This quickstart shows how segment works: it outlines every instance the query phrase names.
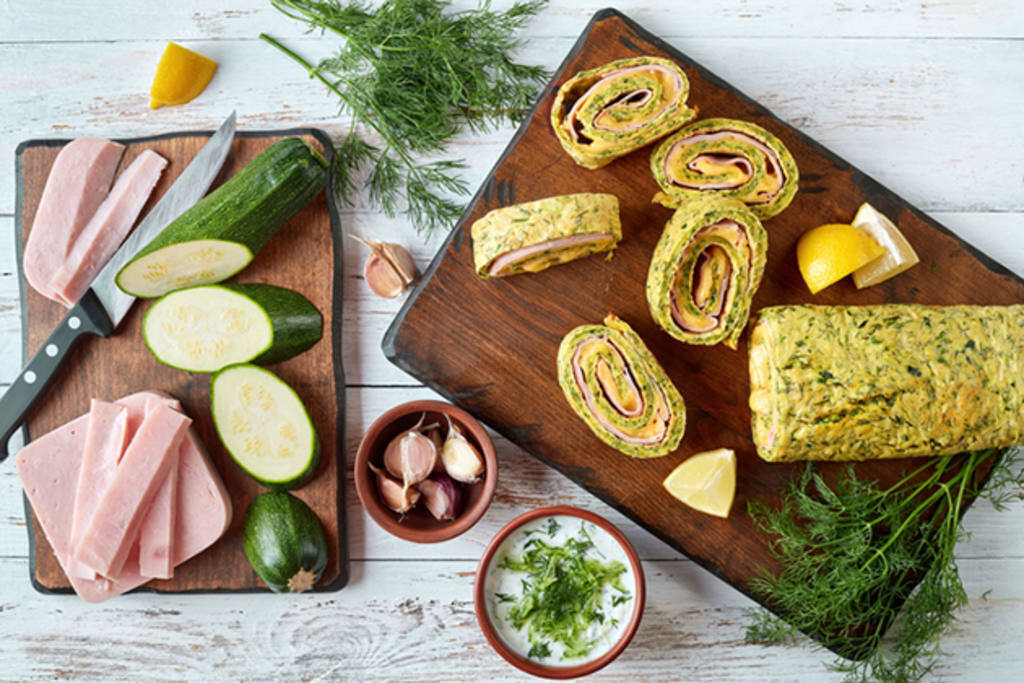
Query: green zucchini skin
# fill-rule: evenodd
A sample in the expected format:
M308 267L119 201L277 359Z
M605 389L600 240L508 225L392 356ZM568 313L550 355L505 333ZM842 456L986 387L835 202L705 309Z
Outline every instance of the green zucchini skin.
M323 189L328 175L328 162L301 138L286 138L272 144L236 174L173 221L117 273L116 280L117 286L130 295L146 298L154 298L165 293L153 294L135 291L126 280L126 276L140 260L164 248L196 240L219 240L243 245L250 253L246 266L278 229L303 208ZM237 270L215 281L221 281L235 274ZM206 281L191 284L210 284Z
M236 464L253 479L272 491L283 492L300 488L313 479L318 469L322 456L322 445L305 405L293 388L267 369L246 363L240 363L225 367L213 375L210 385L211 414L218 437ZM262 475L246 464L245 459L232 451L224 434L228 426L220 424L217 418L217 402L222 399L217 389L218 382L227 373L247 370L262 373L270 377L299 402L309 423L313 438L312 450L303 469L292 476L285 479L274 480Z
M314 346L322 337L323 319L316 307L300 293L281 287L259 283L203 285L173 291L163 296L149 308L143 318L142 333L145 344L153 356L162 363L176 369L191 372L214 372L222 368L204 369L197 366L187 367L175 364L160 355L153 341L156 335L164 334L159 325L159 314L164 307L192 297L201 297L207 293L222 290L230 291L248 299L264 312L271 331L271 341L260 354L247 358L237 358L226 361L223 366L241 362L249 362L260 365L269 365L295 356Z
M247 558L255 571L271 590L278 593L301 592L305 587L293 585L292 581L301 573L312 574L314 582L320 579L328 564L328 549L325 532L315 513L301 500L286 492L269 492L259 496L250 504L243 522L243 548Z

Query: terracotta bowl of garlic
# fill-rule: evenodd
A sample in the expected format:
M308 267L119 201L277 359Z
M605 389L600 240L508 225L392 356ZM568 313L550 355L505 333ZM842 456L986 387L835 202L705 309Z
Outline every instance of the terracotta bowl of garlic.
M389 410L376 419L363 436L354 463L354 478L358 497L368 514L381 528L402 539L422 543L440 542L458 536L474 525L483 515L492 500L497 484L497 460L492 441L481 424L466 411L445 402L422 400L401 404Z

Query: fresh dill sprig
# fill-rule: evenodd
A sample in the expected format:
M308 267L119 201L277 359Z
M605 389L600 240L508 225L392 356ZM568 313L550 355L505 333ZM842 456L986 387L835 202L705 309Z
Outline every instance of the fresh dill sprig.
M388 0L374 9L358 0L343 3L338 0L272 0L272 5L288 17L307 23L309 30L332 34L343 41L335 54L315 66L265 33L260 38L281 50L341 99L341 111L353 115L353 128L336 148L334 160L334 191L341 201L352 206L361 171L368 170L365 182L372 202L392 218L402 209L417 229L428 232L455 222L464 207L450 196L467 194L469 188L459 174L465 163L449 159L422 164L417 156L440 152L463 127L479 132L522 119L548 74L542 67L516 63L511 54L522 45L516 33L546 5L546 0L521 0L504 11L492 11L487 0L475 9L447 13L449 3L441 0ZM379 146L365 141L365 132L380 138Z
M812 635L840 655L830 666L847 674L847 680L918 681L932 669L941 653L940 638L952 621L954 612L968 601L954 558L956 542L963 537L962 516L967 500L977 494L1003 509L1011 500L1023 498L1024 466L1016 452L989 450L929 460L886 489L855 477L852 467L845 470L832 487L809 465L793 481L780 507L772 509L762 501L751 501L748 509L762 531L772 535L771 551L781 567L778 575L765 570L751 583L777 612L786 616L785 622L763 609L752 611L745 638L750 642L773 643ZM979 469L990 457L998 458L982 491Z

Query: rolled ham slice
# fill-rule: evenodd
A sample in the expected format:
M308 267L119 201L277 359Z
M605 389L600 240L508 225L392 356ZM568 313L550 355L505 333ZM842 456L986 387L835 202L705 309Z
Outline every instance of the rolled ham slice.
M739 200L708 195L678 209L667 224L652 255L645 291L652 317L661 328L678 340L693 344L711 345L721 342L732 349L736 347L746 325L753 297L761 281L766 261L767 247L766 232L755 214Z
M685 430L686 412L683 398L638 335L624 322L610 313L601 325L583 325L569 332L562 340L558 354L559 383L569 404L595 435L611 447L633 457L654 457L667 454L677 448Z
M151 150L145 150L120 174L109 195L105 198L73 244L66 258L51 280L49 288L55 298L70 308L79 300L95 277L115 252L132 228L167 165L167 160Z
M752 123L732 119L716 118L698 121L684 127L658 145L651 158L651 169L662 190L653 199L671 208L678 208L703 197L713 195L735 199L744 203L762 220L778 214L788 206L797 191L799 173L794 159L781 140L763 128Z
M72 551L76 548L90 522L102 496L112 479L117 466L134 430L128 432L128 410L123 406L93 399L91 403L82 461L75 495L70 544ZM83 578L96 579L96 570L73 558L69 562L68 573Z
M688 80L682 70L670 60L648 56L613 61L596 68L577 73L559 88L551 111L551 124L562 146L576 163L586 168L596 169L681 127L696 116L696 111L686 105L689 89Z
M99 138L79 138L65 145L58 154L51 168L24 248L23 269L27 281L37 292L51 299L58 300L51 283L69 256L75 242L108 194L116 169L124 150L123 145Z
M593 254L613 250L622 236L617 196L608 194L581 193L554 197L492 210L471 226L475 267L478 275L485 278L498 277L528 272L535 272Z
M15 458L16 468L34 513L58 561L67 573L70 557L70 540L76 487L82 462L89 415L84 415L34 440L23 448ZM178 566L197 555L221 537L231 523L232 507L227 490L193 428L188 428L184 440L186 446L180 453L174 556L174 565ZM112 581L101 578L90 580L68 575L77 595L88 602L100 602L140 586L150 579L139 574L137 549L129 554L118 580ZM142 422L146 400L159 395L176 406L176 401L156 392L138 392L114 402L128 409L129 424Z

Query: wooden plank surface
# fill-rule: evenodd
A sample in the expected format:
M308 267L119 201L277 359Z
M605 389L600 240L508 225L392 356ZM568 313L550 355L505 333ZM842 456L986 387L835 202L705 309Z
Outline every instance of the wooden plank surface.
M265 491L231 460L216 434L210 413L209 374L181 372L161 364L147 351L141 335L141 320L150 302L139 300L109 339L87 339L68 358L27 423L30 438L39 436L87 412L91 397L110 401L143 390L162 390L179 399L206 446L230 493L235 515L229 528L213 546L176 568L172 579L151 581L145 587L158 591L267 590L247 561L242 549L241 528L245 512L254 497ZM339 589L347 580L347 559L342 518L344 504L341 480L345 462L342 447L343 388L338 322L333 313L340 308L341 290L333 275L339 258L338 227L332 218L326 194L322 193L278 231L249 267L233 281L267 283L294 289L308 298L325 317L324 336L310 351L270 368L303 397L326 453L316 478L295 493L317 513L328 538L329 563L318 585L321 590ZM51 166L65 141L30 141L19 150L19 187L22 191L17 229L21 232L21 245L26 243ZM153 150L170 162L143 211L147 212L173 183L209 137L201 134L177 134L155 138L120 140L126 147L119 169L124 169L144 150ZM34 354L66 315L66 309L25 286L22 294L27 355ZM68 590L70 585L37 521L33 518L33 580L43 590ZM238 134L214 187L233 175L275 141L289 136L285 134ZM322 151L328 138L310 131L298 131L302 137Z
M701 118L725 117L754 122L778 136L792 153L800 170L800 190L787 210L765 222L769 261L751 310L782 303L863 304L890 302L937 304L1011 304L1024 302L1024 283L861 172L614 11L596 14L503 156L384 338L385 354L400 367L482 419L493 428L572 479L741 591L761 600L752 582L764 568L775 569L767 535L759 532L746 504L761 499L774 507L801 464L767 463L758 457L751 441L746 339L733 351L720 346L704 347L679 343L660 330L649 315L644 288L651 254L671 211L649 201L658 188L649 170L650 146L594 171L578 167L562 149L550 127L551 105L558 86L577 72L640 54L668 57L680 64L690 81L689 105L698 108ZM686 433L677 451L662 458L633 459L602 443L567 404L558 385L555 360L562 337L577 325L599 322L612 311L638 332L687 401ZM533 274L486 280L476 276L468 228L489 210L553 195L601 191L619 196L624 237L611 259L588 258ZM868 202L893 219L917 250L923 264L887 282L860 292L848 279L811 298L795 264L795 245L801 234L816 225L849 221L862 202ZM736 450L738 462L736 498L729 519L712 518L679 504L660 484L686 456L723 447ZM890 486L913 464L907 460L858 462L857 475ZM831 477L844 465L832 464L818 467Z
M527 680L490 650L468 616L472 568L489 536L515 515L543 503L578 505L605 516L625 531L645 560L645 571L654 594L632 647L599 677L605 680L841 681L824 667L830 655L806 646L764 647L741 642L749 600L553 470L500 437L496 441L501 467L496 501L470 534L436 546L418 546L389 537L368 519L349 488L347 525L353 557L350 587L331 596L171 595L136 594L91 607L70 596L40 596L28 582L28 550L20 486L13 467L0 467L0 661L9 680L65 678L248 680L329 678L344 680ZM959 0L913 3L896 0L735 0L695 0L684 7L665 0L621 0L615 6L660 32L675 45L1007 265L1024 275L1023 138L1009 113L1024 107L1024 41L1024 6L1012 0ZM332 99L255 34L271 31L313 58L330 52L333 39L302 35L300 24L280 21L265 0L188 4L72 0L59 4L10 0L0 8L0 150L10 165L17 142L31 137L138 136L177 130L213 130L231 107L238 107L242 131L316 125L340 139L350 125ZM964 519L971 536L958 545L959 565L970 599L943 645L946 652L934 677L1017 682L1024 663L1018 637L1024 622L1020 575L1024 567L1024 506L1002 513L980 503ZM403 301L372 297L361 280L362 251L352 247L345 252L345 292L342 334L347 378L346 436L350 448L378 414L401 401L438 396L384 359L380 338ZM168 39L217 55L221 65L208 91L186 106L146 112L146 96L155 63ZM12 164L0 177L0 392L19 368L21 348L13 222L14 180ZM523 59L555 68L601 2L561 0L527 28ZM387 219L363 198L340 215L345 230L407 245L423 269L444 240L444 233L424 238L401 219ZM486 135L460 135L448 152L471 163L464 177L475 188L498 159L515 127L507 126ZM455 0L454 7L474 6L476 0Z

